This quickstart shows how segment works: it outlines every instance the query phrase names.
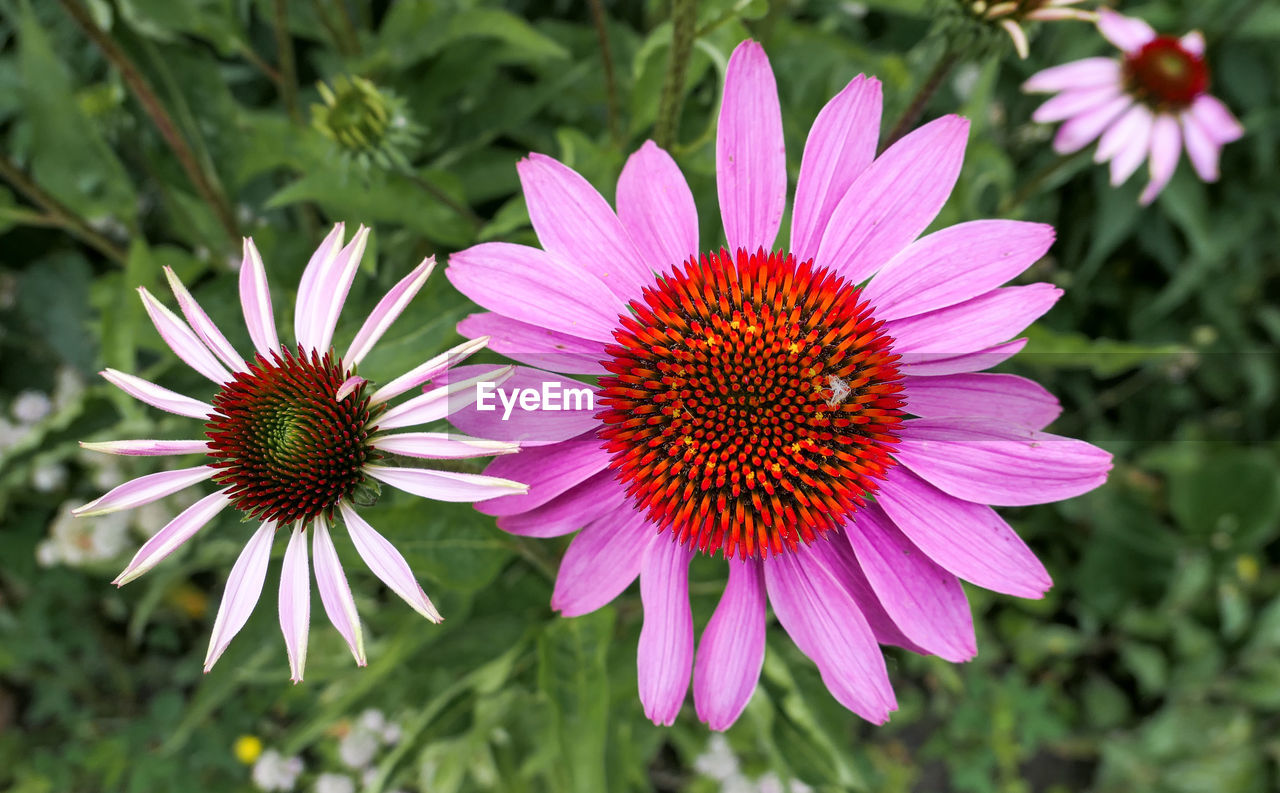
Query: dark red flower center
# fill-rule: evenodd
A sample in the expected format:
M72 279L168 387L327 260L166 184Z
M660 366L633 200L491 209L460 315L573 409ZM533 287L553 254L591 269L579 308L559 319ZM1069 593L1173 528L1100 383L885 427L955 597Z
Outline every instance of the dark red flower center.
M1129 90L1145 102L1160 109L1180 109L1186 107L1208 88L1209 74L1203 58L1186 50L1176 37L1159 36L1125 58L1124 71Z
M612 375L601 379L601 435L630 497L661 528L706 554L761 558L796 548L841 525L878 488L878 482L892 465L893 426L902 419L899 376L892 344L857 288L811 262L798 263L791 254L722 251L690 260L630 303L631 314L622 316L604 365Z
M378 455L367 442L374 429L370 423L383 406L370 407L364 382L338 400L339 390L350 375L339 360L299 349L296 354L284 348L269 361L259 353L246 371L237 373L212 400L215 411L206 424L215 482L228 487L233 505L254 518L283 522L309 521L322 513L330 517L339 501L352 495L365 479L362 467Z

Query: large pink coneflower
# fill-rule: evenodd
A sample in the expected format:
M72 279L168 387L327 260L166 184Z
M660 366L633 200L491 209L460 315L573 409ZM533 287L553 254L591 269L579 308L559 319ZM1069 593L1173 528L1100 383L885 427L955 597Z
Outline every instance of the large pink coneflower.
M367 661L354 601L328 528L340 518L361 557L385 584L431 622L442 619L399 552L355 511L381 482L413 494L442 501L472 501L527 491L525 485L497 477L393 465L392 457L461 458L511 453L517 445L444 433L394 431L442 419L466 401L458 383L434 389L391 407L390 401L427 381L442 379L452 365L485 346L483 337L460 345L377 387L356 373L360 363L421 288L435 265L429 258L398 282L373 309L341 357L331 347L338 318L367 245L368 229L362 226L344 247L344 225L338 224L311 258L299 286L294 317L296 345L283 345L278 338L263 263L251 239L245 239L239 293L255 355L244 359L174 275L165 269L183 318L176 315L144 289L139 289L145 308L163 339L179 358L215 384L210 403L179 394L132 375L109 369L102 376L130 395L154 407L205 422L203 437L187 440L131 440L81 444L93 450L122 455L205 455L209 460L198 466L147 475L126 483L75 511L81 518L137 507L211 479L218 487L168 523L146 542L114 583L122 586L147 572L229 506L259 523L232 569L214 625L205 664L207 672L247 620L262 591L274 537L281 528L289 535L280 582L279 614L294 682L302 679L306 657L310 609L310 575L306 537L310 532L314 569L323 607L361 666ZM476 381L505 376L505 371L481 373Z
M1111 456L1091 445L1041 431L1061 412L1056 400L1032 381L1011 375L976 373L1012 356L1024 343L1009 340L1055 303L1060 291L1047 284L1000 287L1046 253L1054 238L1048 225L998 220L968 222L916 239L943 207L961 168L968 128L964 118L945 116L914 131L875 158L882 107L879 81L858 76L820 111L807 140L796 187L788 247L773 249L788 199L783 127L773 73L761 45L747 40L729 59L718 128L716 177L727 246L701 257L696 204L681 172L667 152L647 142L626 163L617 186L617 213L580 175L550 157L534 154L516 166L541 248L487 242L451 256L447 276L487 311L460 323L464 336L491 336L490 348L553 372L602 376L593 392L603 411L572 404L504 417L501 411L462 411L453 420L465 431L526 440L521 453L494 461L487 472L530 483L530 493L479 503L508 532L529 536L559 536L577 530L560 567L551 606L570 617L607 605L638 577L645 615L638 653L639 691L647 716L669 725L680 710L692 675L696 712L715 730L734 723L756 687L764 652L767 603L839 702L872 722L883 722L896 705L878 642L962 662L977 651L962 579L1003 593L1039 598L1052 584L1043 566L990 505L1024 505L1070 498L1103 483ZM723 556L729 569L726 589L694 652L687 569L695 553ZM580 381L521 366L503 388L566 393Z
M1045 69L1027 80L1023 90L1058 94L1039 107L1032 118L1039 123L1062 122L1052 145L1061 155L1078 151L1100 137L1094 161L1110 163L1111 184L1115 186L1127 181L1145 160L1149 165L1149 182L1139 197L1142 204L1150 204L1173 176L1183 148L1200 178L1208 182L1217 181L1220 148L1242 136L1243 128L1223 103L1208 93L1209 71L1204 57L1205 39L1197 30L1178 38L1158 34L1144 21L1101 8L1097 27L1108 40L1122 51L1121 59L1101 57L1089 58Z

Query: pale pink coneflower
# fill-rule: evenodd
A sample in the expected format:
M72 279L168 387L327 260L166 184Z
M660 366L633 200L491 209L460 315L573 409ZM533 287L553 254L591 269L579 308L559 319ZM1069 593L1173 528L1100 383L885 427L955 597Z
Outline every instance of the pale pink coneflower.
M212 401L205 402L110 368L101 375L131 396L154 407L205 422L203 437L186 440L129 440L81 444L91 450L121 455L205 455L209 460L198 466L150 474L127 482L74 511L80 518L139 507L210 479L218 486L153 534L114 582L120 587L149 571L229 506L260 522L233 566L215 622L204 666L207 673L251 614L261 594L275 535L282 528L289 536L280 580L279 613L293 681L302 680L307 652L311 598L307 534L322 605L360 665L367 664L363 636L355 604L329 530L341 518L359 556L388 587L428 620L439 623L441 616L417 582L404 557L355 510L379 482L433 500L463 502L525 492L525 485L489 476L387 464L393 455L431 459L467 458L515 452L517 444L444 433L394 431L442 419L466 401L454 385L432 389L392 407L391 401L424 383L444 377L452 365L484 347L487 339L468 340L378 387L356 373L359 364L423 286L434 267L434 257L425 260L383 296L340 357L331 346L337 321L359 266L370 230L362 226L345 246L343 224L337 224L311 258L298 288L294 324L296 345L285 345L278 339L264 265L252 239L246 239L239 277L240 297L254 356L242 357L169 268L165 272L183 317L140 288L143 305L162 338L179 358L215 384ZM476 380L503 379L510 370L484 371Z
M945 203L961 169L969 129L965 119L950 115L921 126L875 157L882 115L880 82L858 75L822 109L810 130L799 169L788 247L774 250L787 202L788 181L780 104L771 66L760 44L746 40L728 60L716 146L717 186L726 247L700 256L698 208L673 157L649 141L630 157L618 178L616 211L583 177L551 157L534 153L516 165L540 248L494 241L451 255L446 276L485 310L459 323L463 336L491 336L490 348L538 369L519 367L503 389L581 388L569 375L596 375L595 409L529 411L504 422L502 411L462 410L452 419L461 429L522 442L522 452L491 462L487 473L530 483L529 493L477 503L509 533L540 538L577 532L561 562L550 606L570 618L605 606L638 579L644 615L638 650L638 687L645 713L656 723L673 723L692 680L695 711L714 730L735 722L755 690L764 656L767 606L818 671L835 699L864 718L880 724L897 705L879 643L964 662L976 653L974 630L961 579L1003 593L1038 599L1052 585L1044 566L992 507L1045 503L1076 496L1105 482L1111 455L1082 441L1045 433L1061 407L1040 385L1015 375L979 373L1016 354L1026 340L1010 340L1057 301L1061 291L1049 284L1001 287L1046 253L1055 235L1046 225L993 219L962 223L919 238ZM695 650L687 570L695 553L724 557L728 585Z
M1022 87L1029 92L1057 93L1036 110L1032 119L1041 123L1063 122L1053 141L1054 150L1063 155L1078 151L1099 138L1094 160L1099 163L1109 161L1112 186L1124 183L1146 160L1150 178L1139 199L1143 206L1152 202L1173 176L1184 148L1195 171L1206 183L1218 180L1220 148L1242 136L1242 126L1221 101L1209 94L1209 71L1205 59L1203 34L1195 30L1179 38L1157 34L1147 22L1101 8L1097 27L1107 40L1121 50L1122 58L1094 57L1052 67L1031 76Z

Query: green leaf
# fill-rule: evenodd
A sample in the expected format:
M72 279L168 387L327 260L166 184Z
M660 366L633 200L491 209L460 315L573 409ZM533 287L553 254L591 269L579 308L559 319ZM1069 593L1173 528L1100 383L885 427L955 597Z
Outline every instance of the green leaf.
M1199 536L1220 535L1233 547L1253 547L1273 540L1280 529L1280 473L1274 456L1265 450L1240 448L1209 454L1200 459L1195 467L1172 472L1170 478L1170 509L1182 529Z
M564 761L557 769L564 782L555 789L587 793L599 793L606 790L605 745L609 732L608 710L609 692L606 658L613 631L614 610L608 607L577 618L555 620L548 625L539 640L538 686L552 703L556 736Z
M1028 344L1017 360L1021 363L1048 369L1064 369L1079 368L1090 369L1097 377L1111 377L1146 364L1166 361L1173 355L1188 353L1188 348L1174 344L1141 344L1105 339L1091 339L1082 333L1052 330L1040 324L1034 324L1023 333L1028 339Z

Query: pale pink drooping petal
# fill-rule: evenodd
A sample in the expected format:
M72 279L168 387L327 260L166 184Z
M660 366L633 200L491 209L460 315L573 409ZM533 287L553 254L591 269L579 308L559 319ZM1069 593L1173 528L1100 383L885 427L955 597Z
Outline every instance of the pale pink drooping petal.
M795 193L791 231L790 250L798 261L805 261L817 255L820 241L835 208L855 180L873 161L879 136L882 106L881 85L877 79L858 75L824 106L814 121L806 141Z
M101 376L131 396L138 400L167 412L204 420L215 411L212 406L162 387L136 376L112 369L107 369L100 372Z
M1134 102L1128 95L1123 95L1102 103L1097 106L1074 117L1060 126L1053 142L1053 149L1060 154L1070 154L1083 148L1094 140L1125 110Z
M362 385L368 382L366 379L356 375L352 375L343 381L343 382L335 393L334 397L336 401L340 402L350 395Z
M755 559L730 559L728 581L720 600L698 643L693 679L695 706L698 718L715 731L727 730L744 710L756 688L764 659L766 626L766 595L762 561Z
M514 443L477 438L455 433L423 432L377 436L370 444L378 450L394 454L433 459L455 459L508 454L518 451L520 447Z
M445 418L473 403L480 395L477 385L484 383L491 383L498 386L510 379L516 368L509 365L495 369L485 366L475 367L481 372L471 377L461 376L459 369L453 369L448 383L404 402L389 410L378 418L378 427L383 430L396 429L425 423ZM382 392L376 392L375 398Z
M759 43L747 39L736 47L728 63L717 130L716 157L717 191L728 248L731 253L741 248L752 254L759 248L772 249L785 208L787 187L785 148L780 107L775 79L767 56Z
M387 401L438 376L460 361L464 360L485 347L488 337L480 337L460 344L432 358L376 390L370 397L370 405L376 405Z
M200 339L217 358L233 372L244 369L244 361L220 330L185 287L170 267L166 266L164 270L167 280L185 318Z
M1205 40L1203 35L1199 30L1194 30L1180 37L1179 43L1182 48L1193 55L1199 57L1203 57L1205 48Z
M142 286L138 290L147 312L160 335L173 352L193 369L221 386L231 379L231 375L190 328L187 324L157 300Z
M1120 95L1122 86L1116 85L1089 86L1081 88L1065 90L1042 104L1032 113L1032 120L1037 123L1051 123L1071 118L1111 100Z
M1220 146L1204 129L1193 113L1183 112L1180 116L1182 136L1187 154L1198 176L1207 183L1217 181L1219 174L1218 166L1220 151Z
M903 395L906 401L906 411L922 418L981 417L1003 420L1015 425L1036 430L1042 429L1058 417L1062 410L1059 401L1042 386L1032 380L1009 374L970 373L942 376L905 378Z
M1181 152L1182 141L1179 124L1175 116L1164 114L1158 114L1153 123L1149 159L1150 180L1139 198L1139 204L1144 205L1150 204L1169 182L1175 171Z
M225 490L220 490L203 498L185 510L154 534L138 551L123 571L112 583L120 587L146 573L188 540L231 502Z
M359 364L391 325L400 315L426 282L434 269L435 257L431 256L426 259L388 291L369 315L352 341L342 359L347 366L355 366Z
M581 529L599 517L628 507L623 490L610 471L603 471L568 489L547 503L518 513L499 517L497 521L498 528L513 534L530 537L546 537L561 536Z
M276 525L272 521L262 524L245 545L230 572L213 628L203 668L208 673L233 639L247 622L260 597L265 581Z
M607 359L602 342L585 339L516 320L494 312L484 312L471 315L458 323L457 331L468 338L489 337L488 349L529 366L559 373L601 375L607 373L600 361Z
M281 347L275 325L273 311L264 264L252 238L244 238L243 257L239 275L239 290L242 309L249 335L258 353L270 360L272 354L279 351Z
M1127 180L1137 169L1146 158L1150 145L1151 128L1154 119L1150 110L1142 103L1136 103L1116 120L1101 136L1094 158L1095 162L1110 161L1111 185L1117 186Z
M1119 85L1121 78L1121 64L1118 59L1107 57L1094 57L1063 64L1045 69L1032 76L1022 86L1024 91L1035 93L1054 92L1109 85Z
M332 267L342 249L345 236L345 223L337 223L310 258L299 283L295 304L294 328L296 342L306 350L316 349L315 343L321 335L322 314L320 307L325 299L320 287L321 282Z
M902 355L903 362L910 363L930 357L974 352L1007 340L1023 330L1033 321L1049 310L1062 294L1062 290L1049 284L1032 284L1024 286L999 288L961 303L931 312L885 323L885 332L895 339L894 350Z
M1244 128L1225 105L1219 99L1207 94L1202 94L1193 101L1190 111L1213 140L1221 144L1229 143L1243 136Z
M606 605L624 591L639 574L646 549L653 542L665 542L667 538L659 535L644 515L636 511L622 510L602 517L588 525L574 537L562 558L551 601L551 608L567 617L582 616Z
M134 508L156 501L212 477L216 469L203 465L196 467L163 471L142 476L121 484L97 499L72 511L77 517L86 517Z
M295 684L302 681L307 657L310 617L310 575L305 531L301 525L290 528L290 537L282 565L278 602L279 619L286 646L292 680Z
M364 471L376 479L406 492L426 498L449 502L471 502L527 492L528 486L522 483L491 476L450 471L414 468L396 468L366 464Z
M1156 34L1152 27L1141 19L1125 16L1106 8L1100 8L1097 26L1105 38L1118 48L1127 53L1138 50L1155 38Z
M684 176L670 155L651 141L646 141L627 161L619 177L616 189L617 215L636 246L646 267L651 271L664 272L698 254L698 220L696 204Z
M1029 55L1029 42L1025 32L1017 21L1010 19L1005 19L1000 22L1000 25L1010 37L1014 45L1016 52L1020 59L1025 60Z
M356 550L368 567L387 587L404 600L417 612L432 622L441 622L442 618L418 583L405 559L395 547L358 515L351 505L344 501L339 503L341 513Z
M329 531L327 519L321 514L310 525L309 529L312 533L312 555L317 586L323 607L331 622L345 640L359 666L365 666L367 662L363 640L363 635L355 602Z
M102 442L79 442L82 448L92 451L111 454L131 456L160 456L205 453L208 449L208 439L203 440L126 440Z
M640 576L640 586L644 617L637 653L637 679L639 694L646 716L656 724L670 726L678 714L689 686L694 647L692 619L688 591L688 566L694 552L685 544L675 542L668 536L650 544L643 555Z
M341 311L348 295L365 250L370 229L361 225L351 240L318 275L313 294L308 297L309 302L303 304L300 292L298 310L313 313L312 336L307 342L299 337L299 344L306 350L314 350L323 355L329 350Z

